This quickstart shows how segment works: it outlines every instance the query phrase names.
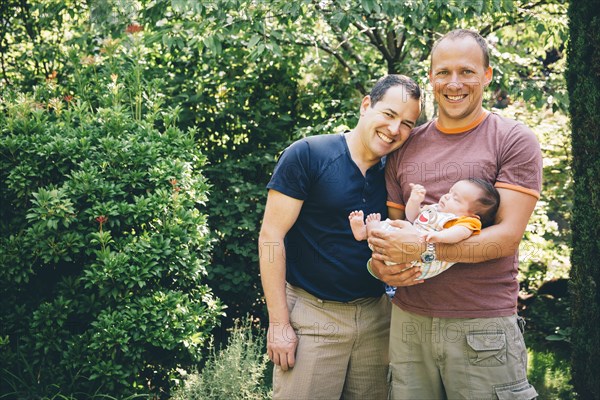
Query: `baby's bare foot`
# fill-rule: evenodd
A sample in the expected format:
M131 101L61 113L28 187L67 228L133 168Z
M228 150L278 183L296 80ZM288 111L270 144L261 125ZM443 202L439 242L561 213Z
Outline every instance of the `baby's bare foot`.
M368 238L369 233L372 229L376 229L380 227L381 219L381 214L377 213L372 213L367 216L366 221L366 225L367 236Z
M364 214L362 210L357 211L350 212L349 219L350 223L352 232L356 240L361 241L367 239L367 235L366 226L364 222Z
M381 220L381 214L379 213L372 213L366 216L366 222L367 224L370 222L380 222Z

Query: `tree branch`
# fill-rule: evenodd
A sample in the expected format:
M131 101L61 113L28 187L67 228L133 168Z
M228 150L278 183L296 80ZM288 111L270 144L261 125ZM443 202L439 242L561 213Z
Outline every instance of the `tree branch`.
M381 53L385 60L388 66L388 72L393 64L393 58L388 49L385 45L380 33L377 29L365 26L356 21L351 24L358 29L360 33L364 33L369 39L372 45Z
M311 48L316 47L324 51L332 56L339 62L352 78L355 78L356 76L352 67L344 58L340 53L326 44L317 42L317 41L312 42L302 41L291 41L283 39L280 39L279 42L290 45L294 45ZM362 83L357 81L355 84L356 88L363 94L368 93ZM265 32L256 32L262 35L266 38L271 39L272 37L268 34L263 33Z
M485 37L490 34L490 33L505 27L524 22L525 20L525 16L523 12L516 13L518 17L513 21L507 19L506 21L499 23L495 25L491 24L481 29L480 32L481 36ZM525 5L520 8L522 10L532 10L540 6L544 5L553 4L557 4L551 0L541 0L536 3L529 3Z
M328 17L329 12L322 7L318 2L313 2L315 7L323 16L328 25L336 37L339 43L343 50L347 52L350 57L359 63L363 63L363 58L358 54L354 50L348 39L345 35L343 31L336 25L331 23L331 18Z

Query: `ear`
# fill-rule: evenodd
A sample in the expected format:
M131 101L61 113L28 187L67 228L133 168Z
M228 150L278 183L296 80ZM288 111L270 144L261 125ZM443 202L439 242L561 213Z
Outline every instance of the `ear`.
M486 87L491 83L493 76L493 70L491 66L488 66L485 72L484 79L484 86L486 86Z
M369 95L367 95L362 99L360 109L360 115L363 116L367 109L370 107L371 103L371 99Z

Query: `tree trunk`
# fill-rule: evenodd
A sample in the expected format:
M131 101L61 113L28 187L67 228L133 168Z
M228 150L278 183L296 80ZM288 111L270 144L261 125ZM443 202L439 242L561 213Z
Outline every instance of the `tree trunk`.
M574 176L574 202L572 218L572 266L571 275L572 307L572 371L574 387L581 399L600 399L600 330L600 293L597 288L600 281L600 91L600 10L596 0L571 0L569 7L570 27L570 38L568 56L567 83L570 97L570 111L572 122L573 172Z

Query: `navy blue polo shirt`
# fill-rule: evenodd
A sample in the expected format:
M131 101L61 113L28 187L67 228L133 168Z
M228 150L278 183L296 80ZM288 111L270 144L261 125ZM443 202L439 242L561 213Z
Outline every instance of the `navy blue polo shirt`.
M382 219L387 217L384 162L380 162L370 168L364 177L351 157L345 137L341 134L308 137L295 142L283 152L267 187L304 202L296 222L285 237L286 259L286 279L290 284L300 287L320 299L346 302L363 297L378 297L384 293L384 284L371 276L366 269L366 263L372 254L366 241L356 241L352 234L348 218L351 211L362 209L365 215L377 212L382 214Z

